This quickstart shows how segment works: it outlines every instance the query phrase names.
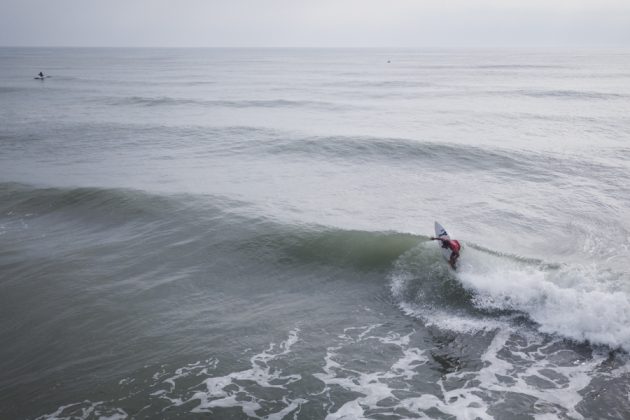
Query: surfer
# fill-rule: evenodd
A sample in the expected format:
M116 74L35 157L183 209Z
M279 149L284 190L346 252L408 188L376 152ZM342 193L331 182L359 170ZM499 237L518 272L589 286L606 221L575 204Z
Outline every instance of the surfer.
M43 72L40 71L38 75L40 78L44 78L44 76Z
M456 240L452 240L447 237L431 237L430 240L439 240L442 242L441 246L445 249L450 249L451 253L449 263L454 270L456 269L456 263L459 256L459 252L461 248L460 242Z

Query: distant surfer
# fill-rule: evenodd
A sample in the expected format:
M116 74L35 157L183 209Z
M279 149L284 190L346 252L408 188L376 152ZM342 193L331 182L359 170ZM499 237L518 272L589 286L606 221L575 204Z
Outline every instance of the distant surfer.
M40 71L39 74L38 74L40 78L44 78L44 76L43 72Z
M460 255L459 252L461 248L460 243L456 240L452 240L447 237L431 237L430 240L439 240L442 242L441 247L445 249L450 249L451 253L449 263L454 270L456 269L456 262Z

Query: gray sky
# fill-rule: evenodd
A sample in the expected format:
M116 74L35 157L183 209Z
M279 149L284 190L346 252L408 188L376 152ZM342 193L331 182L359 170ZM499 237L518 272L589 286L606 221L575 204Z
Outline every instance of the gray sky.
M114 46L267 47L543 47L549 46L584 47L630 47L630 0L351 0L39 0L0 0L0 46Z

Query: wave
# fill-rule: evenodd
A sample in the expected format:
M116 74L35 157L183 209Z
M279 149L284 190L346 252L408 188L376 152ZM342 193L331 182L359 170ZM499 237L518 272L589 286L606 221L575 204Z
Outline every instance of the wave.
M525 96L537 98L551 98L572 100L574 99L597 100L628 99L628 95L614 93L591 91L569 90L515 90L509 91L494 92L501 95L510 95Z
M454 272L435 259L438 249L428 244L420 246L398 260L390 276L390 288L401 309L410 315L423 319L425 323L443 328L464 331L496 328L500 323L524 325L542 332L578 342L586 342L630 351L630 289L626 287L622 274L600 269L597 265L556 265L537 260L508 256L469 244L463 252L458 271Z
M484 69L516 69L514 70L523 69L554 69L563 68L562 66L554 65L549 65L517 64L496 64L492 65L482 65L476 66L473 68Z
M76 228L83 225L116 228L132 224L137 231L150 236L157 231L168 231L169 237L161 239L164 246L174 243L186 243L192 248L196 245L221 242L229 243L230 252L241 252L259 260L279 262L283 264L299 266L314 264L342 267L350 267L363 271L387 269L402 254L413 247L419 241L417 236L405 233L350 231L326 227L283 224L253 213L248 204L216 196L200 196L182 195L162 196L134 190L98 188L35 188L20 184L0 184L0 213L6 219L23 220L45 219L48 223L57 225L63 221L65 228ZM194 243L188 243L194 229ZM138 242L142 243L142 237L137 237Z
M65 256L87 245L117 241L115 248L99 248L93 252L114 252L159 261L169 273L185 270L208 270L214 260L250 261L259 272L284 272L289 269L305 273L307 278L320 270L338 270L341 277L353 272L364 280L366 273L376 279L387 278L393 299L405 313L422 319L425 324L465 331L493 328L503 324L517 325L576 341L630 350L630 291L622 274L600 269L597 265L556 264L504 254L472 244L465 244L458 272L452 272L443 260L438 248L425 237L406 233L350 230L320 226L283 223L261 215L243 203L210 196L171 195L163 196L130 190L94 188L38 188L8 183L0 184L0 232L16 220L25 220L35 226L36 241L48 241L48 246L67 249ZM152 283L136 287L155 287ZM11 246L5 245L3 251L10 251ZM136 264L132 257L127 263Z
M404 160L416 160L455 159L461 161L476 161L483 166L488 160L479 158L483 156L501 159L505 165L520 164L517 160L499 152L490 152L480 148L450 144L426 142L400 138L382 138L366 136L337 136L335 137L305 137L288 139L283 142L273 144L270 148L271 152L281 154L298 154L308 156L316 156L331 159L356 160L360 161L371 160L397 161ZM458 162L454 162L456 166Z
M369 161L417 164L421 162L430 166L442 166L448 161L449 170L469 171L491 171L496 176L518 176L520 181L545 182L553 181L560 174L581 177L584 173L584 168L588 168L590 174L598 173L608 177L611 173L624 179L621 169L565 155L542 154L518 150L511 150L496 148L487 148L467 145L431 142L406 138L382 138L366 136L338 136L336 137L305 137L295 138L287 137L274 140L267 148L270 153L279 154L296 154L311 159L320 157L333 161L337 160L363 162Z
M347 80L336 82L330 82L324 86L354 88L367 88L406 89L423 88L435 86L435 83L413 80L404 79L394 80L393 79L387 80L358 80L353 78L352 80Z
M131 190L96 188L38 188L16 183L2 183L0 187L0 213L12 216L34 217L55 214L65 214L70 217L76 217L83 214L86 218L108 217L113 220L128 219L150 215L160 211L165 212L173 210L173 202L158 196Z
M66 128L62 126L54 131L35 131L26 135L22 133L14 138L16 146L20 146L24 140L45 139L52 135L59 138L76 138L82 140L76 147L85 148L112 148L121 149L158 146L169 150L203 145L203 152L214 155L239 156L266 158L321 160L355 163L373 162L397 165L426 165L430 167L439 167L447 163L450 170L467 172L474 171L487 171L498 177L513 177L532 182L547 182L556 180L559 174L581 178L586 173L596 176L609 178L614 185L626 178L623 168L610 166L610 161L597 161L573 155L547 153L492 147L485 147L453 143L436 142L426 139L407 137L382 137L365 135L331 136L310 136L295 132L251 126L233 126L221 127L113 124L83 124ZM104 138L99 142L84 142L82 137L66 135L69 129L72 133L89 132L93 138Z
M146 97L135 96L131 97L121 98L115 99L109 98L108 102L113 105L125 105L155 107L164 106L188 106L188 105L212 108L311 108L327 110L337 110L349 108L352 105L323 101L298 100L280 99L270 99L220 100L193 99L187 98L175 98L167 96L157 97Z
M470 258L472 262L460 273L459 278L463 286L474 293L473 304L479 308L494 310L513 310L526 313L529 318L537 324L540 331L561 336L580 342L586 341L595 344L601 344L615 348L620 347L630 351L630 299L627 288L623 287L620 275L606 270L602 271L595 265L583 266L577 265L567 266L554 270L548 270L543 267L520 264L494 258L488 258L482 254L471 253Z
M297 137L279 135L266 144L256 143L257 151L280 155L297 155L305 159L323 159L334 162L348 162L359 163L374 162L393 166L408 165L414 166L419 165L443 171L446 164L449 171L465 173L469 177L471 172L488 172L495 178L537 183L557 182L565 177L574 181L584 179L587 187L591 177L605 179L607 184L613 186L621 191L628 191L628 187L624 181L627 177L625 168L609 160L595 160L588 156L528 151L520 149L508 149L496 147L484 147L453 143L446 143L410 138L386 138L369 136Z
M625 167L614 164L613 160L594 159L588 156L492 147L487 147L432 141L428 139L409 137L383 137L364 135L312 136L297 132L252 126L232 126L220 127L93 123L75 124L68 126L61 123L50 131L35 126L29 132L15 131L7 136L13 147L22 148L25 141L53 139L76 151L130 150L136 151L140 148L165 149L164 159L172 158L171 150L194 150L203 147L200 152L212 156L244 157L248 159L255 155L257 159L300 159L318 161L324 159L331 162L358 163L374 162L389 165L424 165L431 168L439 168L447 164L450 171L469 172L490 172L492 176L534 182L555 182L564 175L579 180L588 176L606 180L608 184L625 191L628 187L623 182L626 177ZM85 141L85 133L89 133L90 141Z

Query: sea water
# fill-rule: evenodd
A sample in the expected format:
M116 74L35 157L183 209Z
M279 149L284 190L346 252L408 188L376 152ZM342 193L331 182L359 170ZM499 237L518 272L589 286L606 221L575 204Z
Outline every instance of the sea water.
M630 51L544 50L93 49L4 49L0 49L0 418L79 419L107 418L326 419L467 418L628 418L630 404ZM450 270L430 236L436 219L464 246L457 272ZM41 70L51 78L34 81Z

